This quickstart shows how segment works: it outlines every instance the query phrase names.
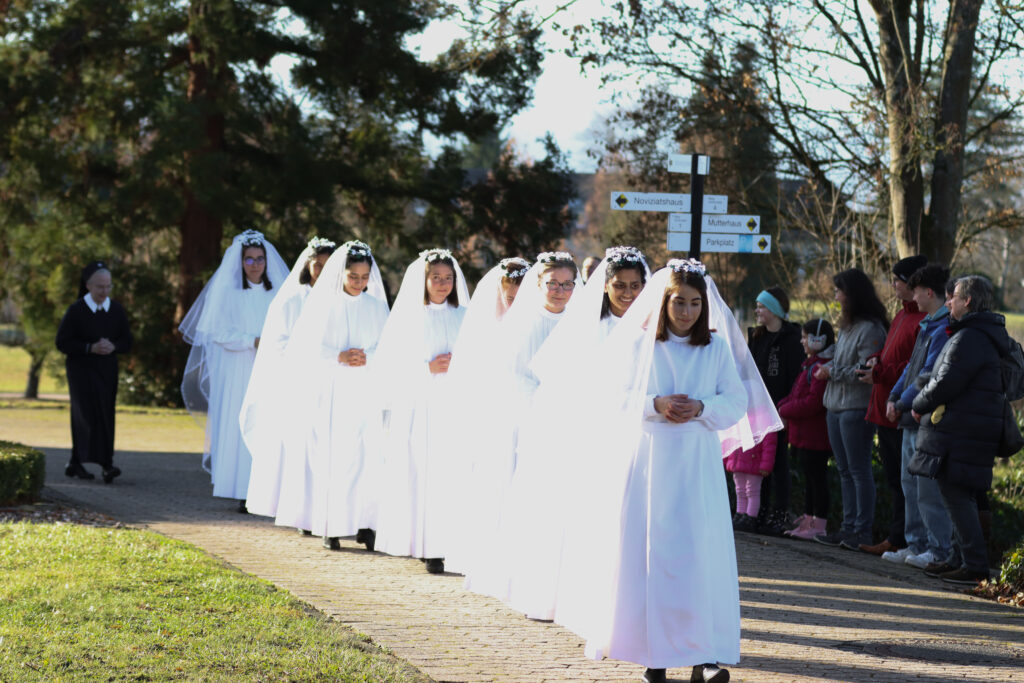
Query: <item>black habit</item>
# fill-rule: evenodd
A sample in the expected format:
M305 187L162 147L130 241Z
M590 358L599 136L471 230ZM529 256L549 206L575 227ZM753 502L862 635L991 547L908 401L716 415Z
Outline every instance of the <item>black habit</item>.
M133 343L125 311L119 303L110 299L109 312L100 308L94 313L81 297L68 308L61 321L56 338L56 346L66 357L66 368L71 407L72 450L71 463L99 463L105 470L111 467L114 449L115 405L118 382L118 354L127 353ZM115 352L107 355L88 353L89 346L102 338L110 340L115 345Z

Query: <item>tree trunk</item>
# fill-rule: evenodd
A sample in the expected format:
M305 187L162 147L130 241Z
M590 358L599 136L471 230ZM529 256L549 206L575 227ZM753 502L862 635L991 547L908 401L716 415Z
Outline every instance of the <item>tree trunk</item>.
M225 118L219 100L223 92L223 81L226 69L216 61L217 57L211 45L203 43L201 36L214 34L210 29L209 14L212 10L201 0L193 0L189 11L188 70L187 98L197 113L197 124L201 129L202 144L186 154L186 176L184 180L185 208L180 222L179 287L175 321L179 323L202 289L203 283L200 276L218 258L223 232L223 221L208 198L222 180L217 171L225 148Z
M39 396L39 387L41 374L47 351L30 351L30 363L24 395L23 397L27 399L37 399Z
M870 0L878 21L880 61L885 80L885 96L890 154L890 228L895 238L899 256L904 257L918 253L924 201L924 192L916 107L920 88L920 71L910 54L910 17L911 3L906 0Z
M944 50L940 90L936 105L935 122L936 153L934 157L931 190L930 220L925 238L926 253L936 261L950 264L955 255L957 234L961 214L964 158L963 140L971 94L971 81L976 33L982 0L951 0Z

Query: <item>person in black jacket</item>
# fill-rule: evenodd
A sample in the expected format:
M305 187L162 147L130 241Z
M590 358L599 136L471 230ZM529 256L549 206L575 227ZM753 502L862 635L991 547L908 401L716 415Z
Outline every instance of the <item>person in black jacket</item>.
M68 308L60 323L56 339L56 347L66 355L66 370L71 406L72 452L64 474L68 476L94 480L95 476L86 470L82 463L95 463L101 466L105 483L111 483L122 471L113 465L115 408L118 379L118 354L127 353L133 343L126 313L119 303L110 299L112 284L110 271L104 262L96 261L84 267L80 280L79 299Z
M756 298L755 315L758 326L748 329L748 345L768 392L776 405L790 393L794 382L801 371L805 356L801 342L801 325L787 320L790 304L787 294L781 287L773 286L761 292ZM773 470L762 480L761 495L761 513L758 520L758 532L779 536L791 526L788 513L791 487L788 457L788 442L786 431L778 434Z
M969 274L957 280L950 307L950 338L936 360L933 373L912 404L912 415L921 425L917 439L915 456L908 465L908 472L936 479L943 502L953 523L954 545L961 559L961 566L929 568L928 573L950 583L970 585L989 577L987 553L977 505L978 493L989 489L992 479L992 470L1002 426L1004 398L1000 357L1008 352L1009 340L1003 316L991 311L993 288L987 278Z

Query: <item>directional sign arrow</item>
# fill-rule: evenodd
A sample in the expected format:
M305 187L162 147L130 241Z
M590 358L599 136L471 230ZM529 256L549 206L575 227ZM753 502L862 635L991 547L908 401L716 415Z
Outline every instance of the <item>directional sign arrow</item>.
M691 174L692 166L692 155L686 154L670 154L668 158L668 172ZM697 173L700 175L709 175L710 158L706 155L698 155L697 160Z
M711 253L746 253L765 254L770 252L771 244L771 237L766 235L752 234L713 234L701 234L701 251ZM667 244L669 251L690 251L691 233L679 232L669 232Z
M758 233L760 229L760 217L744 215L703 215L701 223L703 233ZM673 232L690 232L692 228L692 214L678 214L674 213L669 215L668 222L668 231Z
M610 208L614 210L637 211L656 211L689 213L691 209L691 195L687 194L665 193L649 193L614 191L610 195ZM704 195L703 210L704 214L725 214L727 211L728 197L723 195Z

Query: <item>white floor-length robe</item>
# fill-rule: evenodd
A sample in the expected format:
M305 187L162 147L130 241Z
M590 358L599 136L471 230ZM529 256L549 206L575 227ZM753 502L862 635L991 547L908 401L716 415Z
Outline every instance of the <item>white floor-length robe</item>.
M588 642L588 651L654 668L691 666L707 662L734 663L739 662L740 628L738 577L727 490L723 471L721 445L716 431L734 425L745 413L747 397L726 342L715 334L708 346L691 346L686 339L670 335L668 341L655 343L642 435L634 456L622 508L621 539L609 642ZM671 424L653 410L654 396L683 393L705 402L702 416L685 424ZM596 600L609 599L605 596L592 596Z
M482 539L480 549L466 567L466 586L471 590L497 597L532 618L550 619L555 577L551 571L558 558L557 540L544 536L550 507L554 503L558 485L542 444L537 448L520 448L520 439L533 437L519 429L534 408L533 401L540 382L530 367L531 360L566 313L554 313L540 307L525 338L519 340L513 367L515 391L511 462L502 468L512 474L505 492L495 503L495 508L481 513L495 515L496 534L490 539ZM543 435L537 435L537 440L543 442Z
M276 292L257 284L233 293L236 301L238 326L216 331L208 347L210 375L209 424L211 478L214 486L213 495L217 497L244 499L247 494L251 464L251 456L242 438L239 422L239 414L255 359L256 351L254 341L261 333L268 308Z
M409 353L418 355L397 395L388 396L390 411L385 438L384 467L379 487L379 500L376 533L376 550L392 555L422 558L444 558L447 540L454 531L458 516L467 512L453 509L454 498L449 494L453 485L453 453L445 445L445 430L455 423L446 395L449 386L445 374L432 374L427 364L438 355L452 351L466 310L464 306L455 307L446 303L425 305L422 339L408 338Z
M360 528L375 527L379 465L382 429L380 408L370 398L372 391L370 374L375 350L388 315L386 303L366 293L354 297L343 292L332 311L320 357L322 389L309 416L311 423L310 471L312 475L311 531L318 536L335 537L354 535ZM366 353L367 365L351 367L338 362L338 353L353 348L361 349Z
M253 458L246 498L246 505L249 513L271 517L276 517L279 500L286 453L283 437L279 443L265 448L261 458ZM289 298L282 304L280 313L282 324L274 338L261 338L261 345L273 345L277 355L281 356L285 354L292 330L301 313L303 305L312 289L310 285L301 285L294 290ZM282 407L289 398L281 396ZM273 381L280 383L283 378L277 377ZM274 367L280 370L283 364L278 364ZM284 417L279 414L276 419Z

